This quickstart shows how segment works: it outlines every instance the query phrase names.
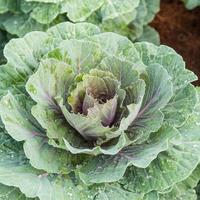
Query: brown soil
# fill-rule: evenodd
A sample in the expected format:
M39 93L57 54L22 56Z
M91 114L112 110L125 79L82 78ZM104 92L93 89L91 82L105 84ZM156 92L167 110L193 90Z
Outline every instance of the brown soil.
M161 0L161 9L154 20L151 25L160 33L161 41L162 44L165 44L173 48L180 54L181 54L186 62L188 68L195 72L199 76L199 81L195 82L195 85L200 85L200 7L195 9L191 11L186 10L183 4L178 0Z

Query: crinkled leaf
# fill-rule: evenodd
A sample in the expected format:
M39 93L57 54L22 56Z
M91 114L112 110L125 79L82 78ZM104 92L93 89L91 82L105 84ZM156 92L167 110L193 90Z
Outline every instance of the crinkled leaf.
M8 65L2 65L0 68L0 94L1 98L2 96L7 94L8 90L12 92L14 94L21 94L25 92L24 87L24 79L25 79L24 75L20 73L15 69Z
M158 133L157 133L150 139L148 143L139 145L135 145L129 146L120 151L117 155L110 156L106 155L100 155L95 158L93 158L86 163L83 167L80 172L80 176L83 181L87 183L94 183L113 182L121 179L125 172L127 167L131 165L141 168L146 168L151 162L151 161L155 159L160 152L167 150L168 146L168 141L176 134L176 130L167 126L160 129Z
M64 1L62 0L26 0L24 1L30 2L34 1L35 2L50 3L58 3Z
M62 5L61 12L66 13L67 13L68 18L72 21L75 22L85 21L92 13L101 7L104 2L104 0L93 0L92 4L90 1L86 0L87 1L77 0L67 0L69 1L64 1Z
M62 40L71 39L82 39L86 37L94 35L100 33L100 29L96 26L95 25L84 22L85 23L79 23L75 24L68 22L65 22L61 23L48 29L48 31L46 31L54 37Z
M14 9L16 5L16 2L13 2L13 0L1 0L0 5L0 12L1 14L9 11Z
M7 95L2 98L0 104L1 118L4 124L6 129L8 132L15 140L20 141L26 140L32 138L35 134L41 135L39 134L43 135L36 121L30 114L26 109L28 107L24 107L24 109L21 108L21 106L15 98L11 93L8 93ZM20 103L28 101L22 96L18 96L19 101Z
M31 17L32 18L36 20L38 22L42 24L48 24L50 23L59 15L60 11L59 4L38 4L37 7L34 8L30 15Z
M137 41L142 42L143 42L143 41L152 43L158 45L160 44L160 40L159 33L153 28L149 26L145 26L143 29L143 33L138 39L137 37Z
M73 68L76 73L82 73L80 72L86 73L91 69L98 65L101 59L102 55L102 51L100 47L100 46L95 43L90 41L84 40L70 39L72 40L66 40L61 43L59 47L61 50L63 56L64 54L67 58L66 62Z
M61 95L61 96L66 95L65 92L67 92L69 88L72 83L74 76L73 72L70 66L63 62L55 60L56 59L46 59L41 62L39 67L36 73L35 73L29 78L27 83L26 84L26 89L27 91L30 95L36 102L46 106L49 106L50 108L55 110L55 111L59 109L55 99L55 97Z
M1 117L6 129L11 136L18 141L22 141L25 140L24 149L26 156L30 159L30 163L35 167L39 169L43 169L48 172L57 173L61 172L65 173L69 172L70 169L67 168L67 162L70 166L71 160L72 162L72 156L68 153L63 150L56 149L48 144L48 140L46 136L42 131L40 127L35 120L31 115L27 108L22 103L24 98L20 97L18 100L14 97L10 93L2 98L0 105ZM75 155L73 158L76 158Z
M32 199L25 197L25 195L20 192L19 189L15 188L16 187L11 187L0 184L0 200L17 200L15 199L20 200L39 200L35 198L36 199Z
M100 34L94 35L94 36L90 38L95 42L99 44L104 51L107 57L108 56L115 56L120 59L129 62L134 63L134 66L137 66L137 70L142 71L146 68L145 67L141 62L140 54L138 52L131 41L127 39L127 38L117 34L113 33L102 33Z
M16 35L20 37L24 36L27 33L33 31L42 31L46 29L47 27L47 25L44 25L39 23L33 19L29 16L24 14L15 14L6 19L3 24L6 30L10 33L14 35Z
M199 180L200 172L200 167L198 166L187 179L179 183L177 183L169 193L159 194L159 196L160 200L166 200L170 199L181 200L195 199L197 198L196 193L194 189L196 186Z
M12 40L5 46L4 53L9 65L17 69L20 73L31 74L32 74L34 70L38 68L38 62L44 54L46 54L50 49L50 42L52 42L53 41L48 41L48 36L46 33L42 32L31 32L22 38L18 39L14 39ZM44 46L47 48L40 48Z
M161 65L166 69L168 73L172 78L173 86L173 90L176 91L184 87L189 83L196 80L197 79L196 75L192 72L186 69L185 68L185 62L184 62L182 57L175 52L172 48L163 45L159 46L156 46L150 43L143 42L141 43L137 43L134 45L140 55L141 58L144 64L148 66L151 64L153 64L157 63Z
M123 105L127 107L127 112L123 118L121 120L119 127L120 130L127 130L128 128L136 118L140 110L144 96L145 92L145 83L143 80L139 79L139 80L133 83L125 88L126 94Z
M102 21L111 20L112 20L113 23L117 22L119 24L128 25L134 18L135 15L136 17L136 9L139 4L139 0L125 0L122 4L120 0L114 0L110 1L106 0L104 4L101 8Z
M189 177L193 170L195 169L199 162L200 138L199 129L199 125L196 125L197 119L192 118L192 120L185 124L179 131L180 132L172 141L171 139L171 144L168 150L158 155L157 159L154 160L147 168L143 169L133 167L128 169L122 181L126 189L135 192L142 192L147 193L154 190L162 191L172 186L177 183L182 181Z
M147 15L145 15L144 20L145 24L150 23L153 19L155 16L155 14L159 12L160 8L160 0L154 0L153 2L150 0L145 0L145 4L147 9Z
M93 151L98 153L99 151L105 154L111 154L111 155L115 154L122 149L125 145L127 141L126 142L127 139L123 131L115 132L113 128L105 127L103 126L98 118L90 118L86 116L79 114L70 113L63 104L63 100L59 100L59 105L66 119L71 126L76 130L77 130L77 134L83 135L82 136L86 139L90 141L90 140L94 140L98 138L100 143L108 138L113 138L117 137L121 134L121 137L117 138L117 142L115 142L107 147L104 148L99 146L95 147L92 147L92 149L87 149L89 148L83 149L79 149L71 148L69 143L66 139L65 141L64 139L66 147L73 153L93 152Z
M163 112L165 116L165 120L174 126L181 126L185 121L191 114L194 110L194 108L197 102L197 97L196 90L194 86L190 84L187 85L187 86L181 89L176 93L175 94L164 109L162 109L162 113Z
M143 79L145 79L146 86L145 93L142 103L141 107L135 118L129 128L129 137L132 138L139 136L141 140L143 140L152 132L154 132L158 130L162 124L163 120L163 114L159 111L163 108L164 108L172 96L173 95L172 88L173 87L171 82L170 77L167 72L161 65L155 64L154 65L150 65L146 70L147 72L147 76Z
M95 200L108 200L110 199L123 200L121 199L126 200L143 200L143 195L134 193L124 190L119 186L121 185L117 185L117 184L115 185L106 185L105 189L104 190L99 192L95 197Z
M136 81L139 77L138 76L138 71L134 69L135 67L133 63L125 61L126 60L121 60L113 56L114 57L107 57L103 59L100 65L100 67L102 70L109 71L119 80L121 84L120 87L123 88L127 87L128 86L132 83ZM137 69L137 65L136 68Z
M117 96L114 96L114 97L106 102L107 103L102 104L98 103L94 104L94 106L89 108L88 110L88 114L87 116L91 118L95 118L95 117L99 118L99 119L103 125L104 126L108 126L112 125L116 114L117 106Z

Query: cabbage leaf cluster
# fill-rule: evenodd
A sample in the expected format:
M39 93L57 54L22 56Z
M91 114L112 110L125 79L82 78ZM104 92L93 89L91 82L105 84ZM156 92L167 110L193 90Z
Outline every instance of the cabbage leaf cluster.
M150 41L155 43L159 43L159 37L156 31L147 24L152 21L152 20L159 9L159 0L154 0L153 2L150 0L123 0L123 4L121 0L91 0L83 0L85 1L79 0L0 0L0 40L4 40L8 41L11 37L22 37L27 33L33 31L45 31L50 27L61 22L71 21L72 22L91 22L99 26L104 31L116 32L124 35L135 41L136 39ZM1 50L3 50L4 45L2 45Z
M106 199L141 200L196 199L196 194L194 188L198 182L200 174L199 164L200 158L200 113L199 90L190 83L198 78L192 72L186 69L183 59L172 49L163 45L156 46L147 42L132 43L129 39L116 33L106 32L102 33L98 27L89 23L74 23L66 22L52 27L45 32L30 32L21 38L13 39L5 46L4 53L8 63L0 67L0 115L2 120L0 128L0 190L1 198L5 199L66 200L101 200Z

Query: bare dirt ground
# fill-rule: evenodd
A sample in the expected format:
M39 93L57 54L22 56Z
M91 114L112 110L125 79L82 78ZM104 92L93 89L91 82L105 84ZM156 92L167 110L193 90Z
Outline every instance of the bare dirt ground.
M199 80L194 83L196 85L200 85L200 7L195 9L191 11L186 10L182 2L178 0L161 0L161 9L154 20L151 24L159 33L161 38L161 43L169 46L173 48L180 54L181 54L186 62L187 68L195 72L199 76Z

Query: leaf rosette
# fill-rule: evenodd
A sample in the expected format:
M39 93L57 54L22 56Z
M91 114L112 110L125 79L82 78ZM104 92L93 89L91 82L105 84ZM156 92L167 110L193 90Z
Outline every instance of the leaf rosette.
M38 198L42 200L89 199L151 199L168 198L185 185L188 179L194 179L192 172L197 173L199 160L199 105L198 90L190 83L197 78L191 71L187 70L181 57L171 48L164 46L157 46L144 42L134 44L126 38L114 33L101 33L97 26L87 23L62 23L51 28L46 32L32 32L19 39L13 39L5 46L4 53L8 63L0 67L1 73L0 94L2 98L0 104L0 113L2 121L2 136L7 143L2 143L0 166L0 183L4 184L2 191L9 191L16 187L28 198ZM192 189L188 186L188 195L194 195ZM16 189L16 196L20 192Z

